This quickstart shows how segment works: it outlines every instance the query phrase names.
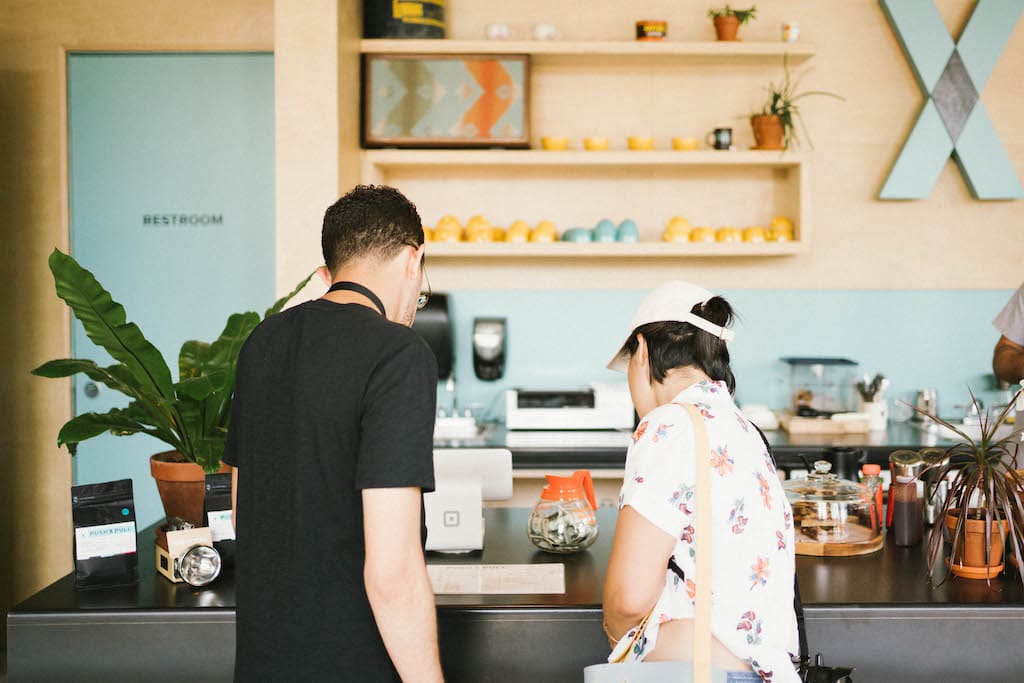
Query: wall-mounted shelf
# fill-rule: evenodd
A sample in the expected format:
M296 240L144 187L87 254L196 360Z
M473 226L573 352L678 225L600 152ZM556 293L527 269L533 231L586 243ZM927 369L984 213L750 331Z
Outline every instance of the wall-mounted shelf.
M437 166L459 167L478 166L501 167L649 167L727 166L774 168L794 168L806 162L806 157L800 153L773 151L626 151L622 150L592 151L496 150L434 150L378 149L363 151L364 174L379 175L381 170Z
M731 61L763 61L781 59L786 53L795 65L815 55L815 45L808 43L758 42L678 41L651 42L633 41L500 41L478 40L405 40L367 39L361 41L361 52L368 54L527 54L541 61L580 58L680 58L696 60Z
M636 258L723 257L744 257L787 256L803 252L806 246L800 242L718 243L688 243L648 242L626 243L583 243L561 242L536 243L478 242L428 242L426 252L430 258L555 258L580 257Z
M657 150L564 151L493 149L380 149L364 149L361 157L362 183L398 185L416 201L426 221L434 221L444 214L484 215L502 226L520 218L553 220L561 231L573 226L587 226L602 217L633 218L640 226L640 243L528 243L430 242L430 257L453 261L483 259L492 263L506 259L637 259L781 257L806 252L810 241L810 163L807 154L777 151ZM814 57L814 44L773 42L501 41L471 40L362 40L363 54L457 55L462 54L530 54L531 64L544 66L535 73L561 74L562 80L538 90L538 97L556 97L562 108L576 106L561 96L581 78L612 71L622 78L634 73L673 71L676 65L699 64L701 68L733 65L776 66L786 54L793 65ZM666 220L673 215L689 216L695 226L766 225L775 214L788 217L796 227L795 241L754 243L668 243L657 241ZM664 135L656 143L668 144Z

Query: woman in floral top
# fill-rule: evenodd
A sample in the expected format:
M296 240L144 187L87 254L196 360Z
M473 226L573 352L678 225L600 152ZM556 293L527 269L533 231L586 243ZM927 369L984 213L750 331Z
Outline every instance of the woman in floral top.
M762 680L777 682L799 681L790 657L799 648L793 603L794 539L791 510L761 436L733 402L735 384L726 343L733 314L727 301L687 282L669 282L650 293L635 314L628 338L608 367L627 372L632 400L641 418L627 455L617 523L604 591L605 628L613 650L608 661L689 660L695 592L695 497L694 484L694 428L683 404L696 405L707 429L712 483L712 605L713 663L722 670L755 672ZM651 614L641 639L631 645L640 621ZM671 559L680 572L668 567Z

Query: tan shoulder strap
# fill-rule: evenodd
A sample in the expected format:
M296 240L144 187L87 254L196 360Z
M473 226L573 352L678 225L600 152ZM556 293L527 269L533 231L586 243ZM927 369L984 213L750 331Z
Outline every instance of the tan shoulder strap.
M711 524L712 506L710 460L708 437L703 417L693 404L685 403L684 407L690 415L694 431L695 490L696 504L696 526L695 530L696 546L696 585L693 654L694 683L711 683L711 615L712 551Z

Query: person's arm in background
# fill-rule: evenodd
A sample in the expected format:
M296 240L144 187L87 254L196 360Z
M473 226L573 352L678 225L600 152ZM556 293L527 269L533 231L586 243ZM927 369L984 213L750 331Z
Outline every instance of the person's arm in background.
M998 341L994 349L992 365L993 371L998 378L1014 385L1024 379L1024 347L1015 343L1003 335Z
M364 518L365 554L364 578L367 595L379 630L389 655L403 681L442 681L437 638L436 607L421 545L421 489L412 487L366 489L362 491Z
M606 632L612 647L632 627L639 623L652 609L664 588L668 560L675 546L676 539L627 505L619 511L605 582L602 600Z

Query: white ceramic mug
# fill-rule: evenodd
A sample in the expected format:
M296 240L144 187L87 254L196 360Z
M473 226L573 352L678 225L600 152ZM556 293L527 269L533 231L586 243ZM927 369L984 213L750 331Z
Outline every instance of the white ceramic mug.
M867 414L869 419L869 429L872 431L886 430L889 413L888 403L883 399L881 400L866 402L862 402L861 408L861 412Z

